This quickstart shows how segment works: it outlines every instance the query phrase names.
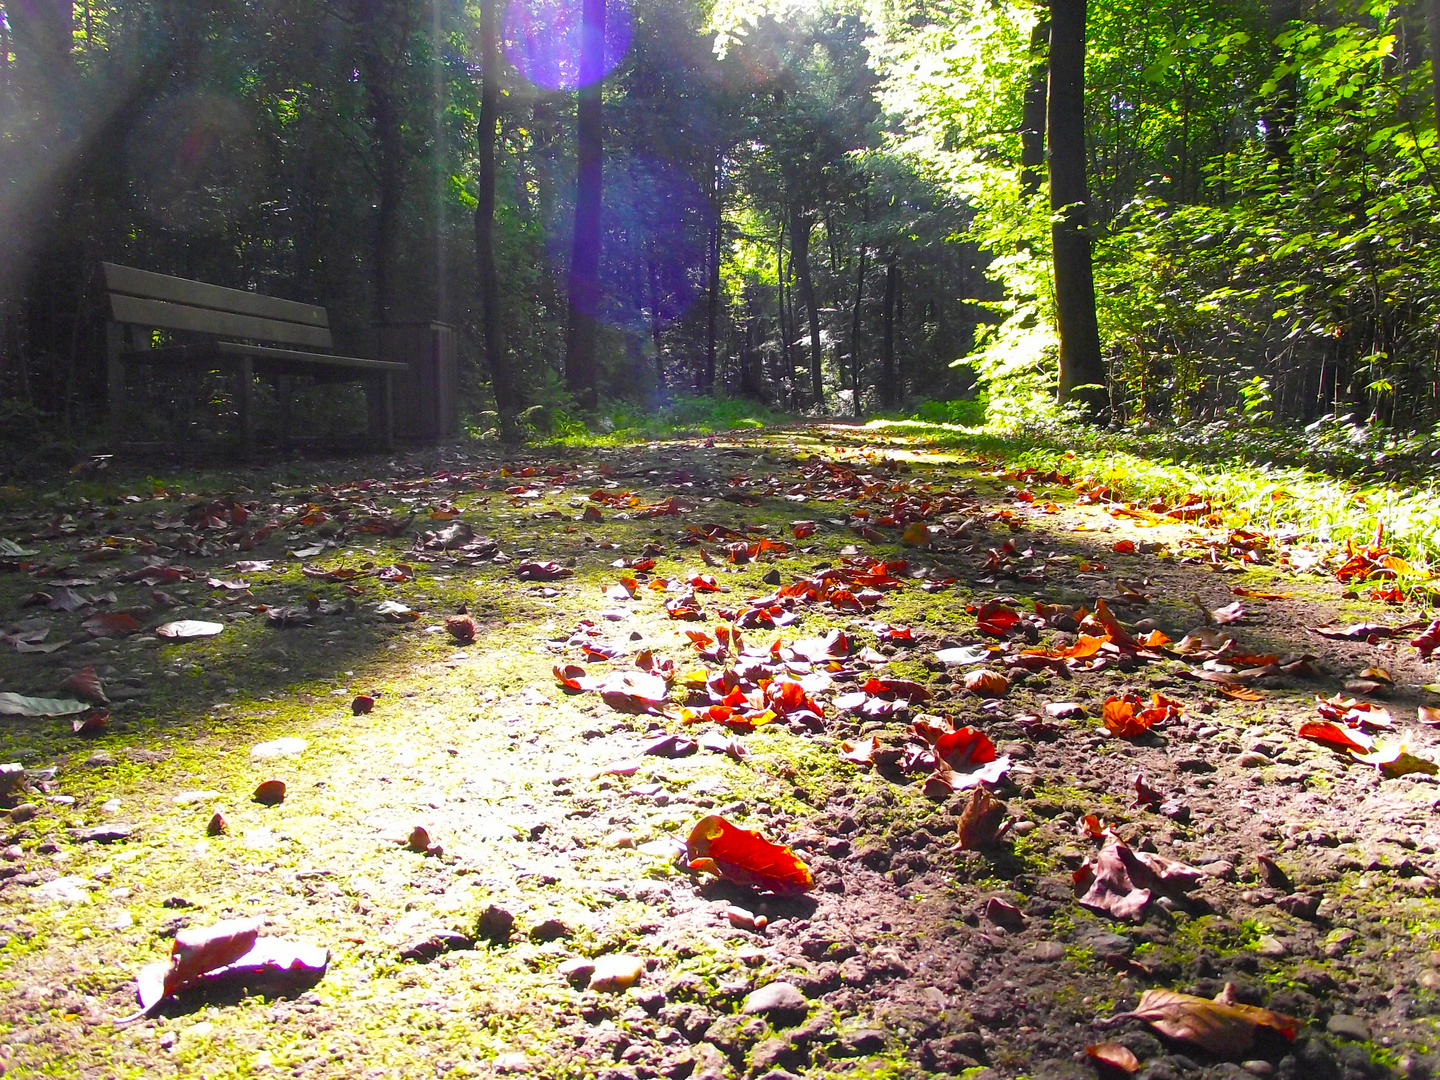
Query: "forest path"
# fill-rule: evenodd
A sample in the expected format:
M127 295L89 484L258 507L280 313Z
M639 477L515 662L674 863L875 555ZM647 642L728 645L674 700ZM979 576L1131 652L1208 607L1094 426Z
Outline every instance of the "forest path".
M1095 1076L1087 1045L1123 1043L1148 1077L1427 1075L1440 977L1440 833L1431 667L1408 645L1418 613L1367 599L1387 583L1336 580L1346 555L1242 527L1211 506L1128 506L1121 493L841 425L493 459L447 451L341 468L319 483L293 466L150 483L75 481L39 494L7 489L0 510L0 686L5 760L30 770L9 790L0 883L0 1016L11 1075L385 1077L527 1075L546 1077ZM136 970L167 955L175 933L242 916L263 918L262 935L329 948L325 977L237 975L168 998L132 1025ZM686 869L685 838L711 813L792 849L814 874L813 890L775 895L757 855L717 861L736 883ZM1212 997L1293 1015L1300 1025L1179 999L1158 1006L1213 1037L1174 1042L1137 1019L1106 1023L1152 988ZM1402 736L1412 756L1372 764L1296 735L1324 714L1356 741ZM957 851L960 816L983 779L1016 823ZM287 785L278 805L251 799L268 778ZM109 721L78 700L105 693ZM1351 641L1312 632L1360 623Z

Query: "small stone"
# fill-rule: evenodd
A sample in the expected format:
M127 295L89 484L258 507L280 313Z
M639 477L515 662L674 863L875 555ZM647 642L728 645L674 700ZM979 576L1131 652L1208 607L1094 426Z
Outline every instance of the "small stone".
M1274 1067L1270 1062L1262 1059L1255 1059L1242 1062L1241 1067L1244 1071L1248 1072L1255 1076L1266 1077L1273 1075Z
M112 766L116 764L116 760L112 753L101 751L97 751L88 756L85 762L86 766L96 768Z
M1417 985L1425 989L1432 991L1440 990L1440 972L1432 968L1428 968L1420 974L1416 980Z
M417 825L408 834L406 845L410 850L422 853L427 852L431 846L431 840L430 835L424 827Z
M1237 763L1241 768L1256 768L1273 764L1272 759L1265 754L1257 751L1248 751L1238 756Z
M1206 875L1222 880L1234 880L1234 865L1227 860L1217 860L1197 867Z
M784 982L773 982L749 994L741 1008L744 1015L764 1015L777 1024L789 1019L795 1021L802 1020L809 1008L809 1002L794 985Z
M134 832L135 826L127 823L117 822L84 828L70 830L70 835L78 841L85 842L109 843L121 840L128 839Z
M208 801L220 797L220 792L208 789L204 790L194 790L181 792L172 797L172 802L178 806L189 806Z
M251 758L257 760L267 760L282 757L298 755L304 751L308 745L306 740L296 737L290 737L259 743L252 747L249 753Z
M474 940L462 934L447 930L438 930L411 941L400 949L400 959L417 962L427 963L444 953L455 951L466 951L474 948Z
M14 762L0 765L0 796L10 795L17 787L24 787L25 770L22 763Z
M228 823L223 815L220 811L215 811L206 826L206 835L213 836L218 836L228 832Z
M1317 894L1294 893L1290 895L1282 897L1275 902L1277 907L1298 918L1307 919L1314 919L1317 915L1321 897Z
M1053 941L1046 941L1035 944L1031 954L1034 959L1041 962L1053 962L1062 959L1065 954L1065 946L1059 942Z
M286 793L286 784L282 781L277 779L265 780L257 786L253 795L254 801L268 806L278 805L284 800Z
M1262 883L1268 887L1288 892L1293 891L1293 885L1289 878L1274 860L1264 855L1260 855L1256 858L1258 875Z
M53 881L35 886L30 891L31 898L37 902L60 902L74 904L88 901L90 883L86 878L72 875L57 878Z
M493 1061L493 1066L496 1072L502 1074L512 1074L525 1073L531 1071L530 1061L526 1054L519 1052L508 1052L497 1055Z
M634 849L636 845L636 839L632 833L621 831L615 831L606 835L602 841L602 846L611 849Z
M561 963L557 968L557 973L564 977L568 983L577 988L583 989L589 984L596 967L594 961L584 958L574 958Z
M12 823L19 824L35 818L39 812L39 806L33 803L22 803L11 810L9 814Z
M1256 942L1254 948L1260 956L1272 959L1280 959L1288 956L1290 951L1287 945L1278 938L1272 935L1262 935Z
M533 941L548 942L573 936L573 931L570 926L561 919L552 917L544 920L530 929L529 936Z
M611 954L597 958L590 982L590 988L599 992L619 993L638 983L644 971L644 961L635 956L623 954Z
M481 913L476 925L476 937L497 945L508 944L512 936L515 918L513 914L504 908L492 903Z
M1021 820L1014 823L1011 828L1011 832L1015 835L1020 836L1027 836L1037 828L1037 823L1027 820Z
M1195 757L1178 759L1174 763L1175 768L1181 772L1198 773L1207 773L1215 771L1215 766L1207 760Z
M863 1029L842 1035L830 1052L836 1057L855 1057L873 1055L883 1051L885 1044L885 1032L875 1029Z
M1371 1033L1369 1025L1363 1018L1348 1014L1337 1014L1331 1016L1326 1025L1327 1032L1338 1037L1360 1042L1369 1041Z

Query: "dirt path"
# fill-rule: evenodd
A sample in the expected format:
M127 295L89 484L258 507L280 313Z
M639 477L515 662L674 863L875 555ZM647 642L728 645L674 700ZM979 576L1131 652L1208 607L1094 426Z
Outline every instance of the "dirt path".
M319 483L264 470L169 483L73 482L46 493L0 492L0 693L9 708L55 714L97 689L74 673L93 667L109 712L0 717L1 761L20 762L0 852L0 1020L11 1076L392 1077L1092 1077L1087 1045L1123 1043L1148 1078L1271 1076L1294 1080L1430 1075L1440 974L1440 789L1427 771L1397 776L1296 735L1324 697L1347 693L1388 713L1328 707L1345 733L1385 741L1385 717L1420 760L1440 758L1423 712L1434 671L1394 628L1420 613L1343 596L1334 553L1209 519L1209 508L1131 508L1068 477L1025 475L836 427L499 462L457 455L401 460ZM329 949L324 978L238 978L177 994L131 1025L138 969L167 957L176 933L243 916L263 919L262 935ZM707 814L789 846L813 872L814 889L786 896L687 870L684 840ZM1263 1007L1299 1019L1295 1037L1242 1025L1205 1049L1133 1019L1106 1023L1156 987ZM957 824L982 777L1013 823L995 842L958 850ZM1330 640L1306 629L1364 622L1374 640ZM181 620L212 624L213 636L163 638L154 628ZM265 806L250 795L267 778L285 781L284 801ZM445 619L466 607L476 639L457 642ZM982 669L1005 677L990 697L968 688ZM1109 699L1111 724L1160 722L1125 739L1102 722Z

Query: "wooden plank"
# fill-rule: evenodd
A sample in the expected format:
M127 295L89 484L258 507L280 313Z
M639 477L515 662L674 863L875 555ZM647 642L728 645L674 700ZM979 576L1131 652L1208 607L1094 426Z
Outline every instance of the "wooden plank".
M138 297L301 324L314 327L329 327L328 314L324 307L297 302L109 263L102 263L109 291Z
M305 367L349 369L359 372L404 371L408 365L396 362L221 341L161 347L124 352L123 359L132 363L199 365L224 361L227 365L241 357L249 356L261 361L256 370L269 374L306 374L299 369Z
M172 330L225 335L265 341L329 348L333 343L329 328L311 326L210 309L186 306L170 302L110 293L112 317L119 322Z

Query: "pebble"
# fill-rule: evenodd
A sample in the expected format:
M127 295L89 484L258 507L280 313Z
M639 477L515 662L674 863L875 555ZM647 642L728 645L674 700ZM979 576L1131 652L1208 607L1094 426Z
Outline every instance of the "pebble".
M82 842L108 843L129 838L135 830L135 826L127 823L118 822L70 830L70 835L75 839Z
M1267 1077L1273 1074L1274 1068L1270 1062L1262 1059L1255 1059L1242 1062L1241 1068L1255 1076Z
M53 881L35 886L30 891L31 898L37 902L61 902L73 904L86 902L89 898L89 881L83 877L71 875L57 878Z
M1254 948L1260 956L1273 959L1279 959L1289 955L1290 950L1286 944L1278 938L1272 935L1262 935L1256 942Z
M1361 1042L1368 1041L1371 1033L1369 1025L1363 1018L1348 1014L1337 1013L1331 1016L1325 1025L1328 1033L1343 1038Z
M1273 764L1272 759L1262 752L1254 751L1248 751L1240 755L1237 759L1237 764L1243 768L1256 768Z
M206 830L207 835L212 836L218 836L228 832L228 823L223 815L220 811L215 811L207 823Z
M301 754L308 746L307 740L296 737L289 737L260 743L252 747L249 752L251 758L258 760L265 760Z
M453 951L463 951L473 949L474 940L462 934L448 930L438 930L412 940L402 947L399 954L401 959L423 963L427 963L442 954Z
M25 771L22 763L14 762L0 765L0 796L9 795L23 780Z
M521 1052L510 1052L497 1055L493 1061L493 1066L496 1072L502 1074L512 1074L529 1072L531 1068L528 1056Z
M11 822L17 824L28 821L36 817L39 812L39 806L33 803L22 803L11 810L9 814Z
M586 958L574 958L560 964L556 972L566 979L571 985L582 989L588 985L596 967L595 962Z
M503 907L492 903L481 913L476 925L476 936L493 944L507 944L512 936L515 918L513 914Z
M1027 820L1021 820L1014 823L1010 831L1017 836L1027 836L1037 828L1037 823Z
M1032 951L1033 958L1042 962L1053 962L1062 959L1065 954L1065 946L1059 942L1053 941L1045 941L1036 944Z
M773 982L750 993L743 1004L741 1012L746 1015L765 1015L774 1021L790 1018L799 1019L808 1011L809 1003L800 990L790 983L782 982Z
M636 956L624 954L611 954L596 958L589 988L601 992L619 993L636 984L644 972L644 962Z
M94 768L112 766L116 764L116 760L112 753L103 750L92 753L85 761L86 766Z

